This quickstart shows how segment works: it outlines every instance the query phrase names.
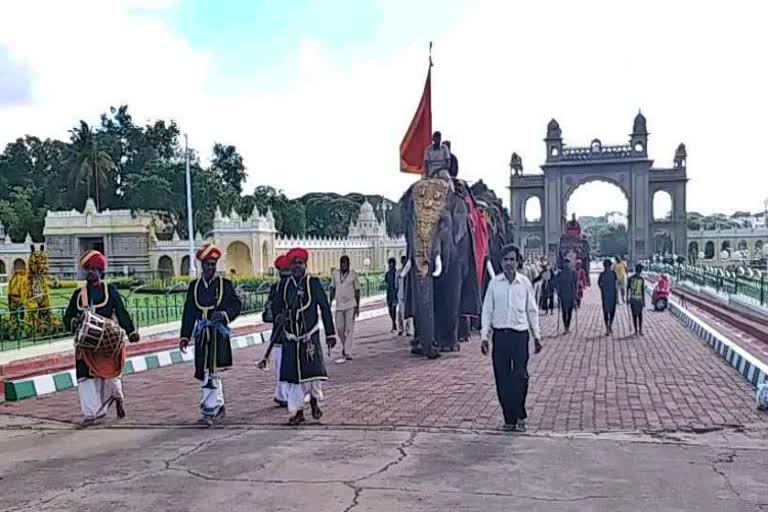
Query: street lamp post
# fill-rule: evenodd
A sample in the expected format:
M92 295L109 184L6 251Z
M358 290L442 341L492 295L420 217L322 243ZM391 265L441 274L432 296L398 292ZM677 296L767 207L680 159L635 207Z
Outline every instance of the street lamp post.
M189 264L189 271L190 277L195 277L197 272L196 271L195 258L194 254L195 250L194 229L192 207L192 193L191 178L188 139L187 133L184 134L185 144L185 155L186 177L186 191L188 224Z

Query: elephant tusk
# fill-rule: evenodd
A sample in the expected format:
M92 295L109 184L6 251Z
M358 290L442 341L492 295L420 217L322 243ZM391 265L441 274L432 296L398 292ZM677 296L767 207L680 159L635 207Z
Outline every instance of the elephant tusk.
M408 259L405 265L401 270L401 275L404 277L408 274L411 269L411 261L412 260Z
M493 266L489 260L487 262L486 260L486 265L488 273L491 279L495 278L495 272Z
M439 254L435 256L435 269L432 275L436 278L440 276L442 272L442 262L441 257Z

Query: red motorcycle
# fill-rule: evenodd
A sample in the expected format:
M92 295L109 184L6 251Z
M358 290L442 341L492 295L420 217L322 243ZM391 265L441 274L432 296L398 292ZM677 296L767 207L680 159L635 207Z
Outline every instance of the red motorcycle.
M662 312L667 308L669 301L670 292L671 294L669 277L665 274L663 274L654 289L652 295L652 303L655 311Z

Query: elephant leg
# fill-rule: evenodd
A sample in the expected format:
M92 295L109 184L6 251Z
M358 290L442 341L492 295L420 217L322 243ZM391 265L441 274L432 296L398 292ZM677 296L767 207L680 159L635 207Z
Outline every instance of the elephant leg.
M438 345L441 349L454 349L458 347L459 308L461 291L461 269L456 265L451 265L435 283L435 315L436 323L435 328Z
M416 338L420 343L422 353L430 358L435 357L434 343L435 339L434 292L434 284L431 275L423 278L419 277L415 278L414 301L415 305L414 324Z

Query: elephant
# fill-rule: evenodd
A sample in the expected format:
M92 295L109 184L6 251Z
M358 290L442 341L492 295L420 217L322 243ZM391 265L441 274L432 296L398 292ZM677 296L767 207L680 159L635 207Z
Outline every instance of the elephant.
M414 318L415 335L413 352L432 358L440 356L435 347L444 350L458 350L458 325L460 315L478 316L480 312L480 296L473 247L472 234L469 228L469 209L463 197L453 191L446 180L439 178L422 178L407 190L400 201L404 221L408 251L406 302L406 315Z

